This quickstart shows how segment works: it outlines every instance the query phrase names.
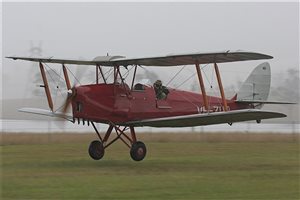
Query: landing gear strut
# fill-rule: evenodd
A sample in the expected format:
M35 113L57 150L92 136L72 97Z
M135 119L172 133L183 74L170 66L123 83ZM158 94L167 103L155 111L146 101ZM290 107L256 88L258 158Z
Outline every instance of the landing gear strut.
M126 127L126 126L122 128L121 127L116 125L110 124L108 129L103 138L101 136L93 122L91 122L92 125L97 134L100 141L96 140L91 142L88 150L90 157L94 159L94 160L98 160L102 158L104 155L105 149L119 139L127 146L130 148L130 155L132 159L136 161L140 161L143 160L146 155L146 147L144 143L140 141L137 141L136 138L134 127L130 126L131 127ZM109 142L108 141L109 138L113 130L114 128L117 135L117 136ZM125 133L128 130L130 130L130 136Z

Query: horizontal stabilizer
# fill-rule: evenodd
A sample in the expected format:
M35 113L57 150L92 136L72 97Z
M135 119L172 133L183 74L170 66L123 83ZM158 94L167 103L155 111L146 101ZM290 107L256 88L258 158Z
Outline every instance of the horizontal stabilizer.
M296 104L298 103L291 102L287 102L271 101L255 100L238 100L234 102L239 103L250 104L254 103L263 104Z
M168 117L151 119L129 122L124 125L137 126L141 126L162 127L182 127L199 126L216 124L229 123L246 121L267 119L274 118L279 118L286 117L286 115L281 113L266 111L259 110L255 109L247 109L243 110L238 110L223 112L217 112L201 114L185 115L184 116Z
M20 112L21 112L33 114L42 115L52 117L56 117L65 119L69 121L73 121L73 117L71 115L67 115L63 113L59 112L53 112L49 110L42 109L36 108L22 108L17 110Z

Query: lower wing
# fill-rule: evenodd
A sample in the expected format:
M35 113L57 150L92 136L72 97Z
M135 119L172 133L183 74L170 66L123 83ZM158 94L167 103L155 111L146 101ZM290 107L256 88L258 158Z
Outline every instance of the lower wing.
M53 117L61 118L65 119L69 121L73 121L73 117L71 115L67 115L63 113L59 112L53 112L49 110L42 109L36 108L22 108L17 111L26 113L35 114L41 115Z
M255 103L262 104L296 104L298 103L292 102L287 102L271 101L255 100L237 100L234 102L238 103L251 104Z
M132 121L127 123L124 125L135 126L141 126L162 127L186 127L197 126L217 124L228 123L247 121L254 120L260 120L264 119L279 118L286 117L286 115L281 113L266 111L259 110L255 109L249 109L245 110L238 110L223 112L218 112L201 114L185 115L184 116L168 117L151 119Z

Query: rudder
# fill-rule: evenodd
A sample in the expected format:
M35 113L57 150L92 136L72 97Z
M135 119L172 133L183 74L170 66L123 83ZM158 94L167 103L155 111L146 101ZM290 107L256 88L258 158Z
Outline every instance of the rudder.
M268 62L264 62L259 65L254 69L240 88L237 94L237 101L248 100L259 100L263 101L267 100L269 93L270 89L271 77L271 72L270 65Z

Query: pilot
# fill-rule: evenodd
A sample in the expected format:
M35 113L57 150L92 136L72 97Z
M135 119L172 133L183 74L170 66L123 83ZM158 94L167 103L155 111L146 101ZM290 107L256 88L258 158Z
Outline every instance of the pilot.
M167 87L162 85L162 81L160 80L158 80L153 84L156 95L156 98L160 100L161 99L166 99L168 94L169 94L169 89L168 91Z

